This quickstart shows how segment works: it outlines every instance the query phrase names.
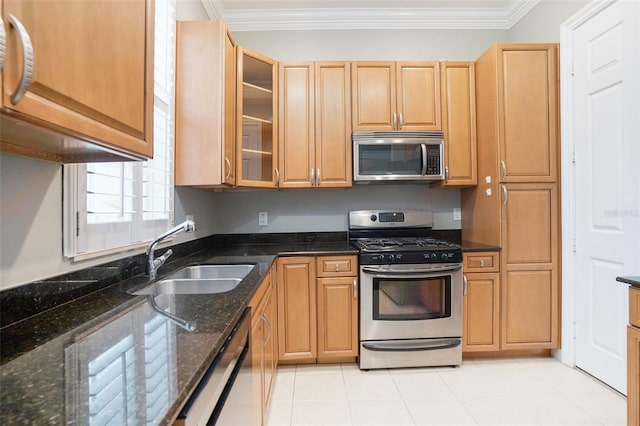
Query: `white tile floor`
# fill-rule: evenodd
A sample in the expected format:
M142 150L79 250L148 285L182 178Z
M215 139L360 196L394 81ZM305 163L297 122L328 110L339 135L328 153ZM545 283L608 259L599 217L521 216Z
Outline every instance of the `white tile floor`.
M466 361L461 367L380 370L360 371L356 364L279 366L273 387L267 425L492 425L626 425L626 399L579 370L572 369L551 358Z

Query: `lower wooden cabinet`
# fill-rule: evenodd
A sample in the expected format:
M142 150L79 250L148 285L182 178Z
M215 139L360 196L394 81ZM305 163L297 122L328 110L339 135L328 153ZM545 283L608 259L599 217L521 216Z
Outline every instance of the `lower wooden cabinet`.
M278 258L277 266L278 333L279 337L278 348L278 357L280 361L312 359L317 357L316 320L316 292L315 288L316 266L314 257L301 256Z
M640 314L640 289L631 287L629 295L629 320L630 324L627 330L627 422L628 426L640 426Z
M286 257L278 259L278 333L279 337L278 354L278 361L341 361L358 356L358 303L357 256L329 256L301 257Z
M261 424L265 424L269 399L277 364L276 294L274 269L267 275L249 304L251 308L251 348L253 393L255 400L252 405L256 412L254 417L261 420Z
M463 254L463 269L464 275L463 298L463 352L473 352L496 351L500 350L500 314L501 298L500 275L500 259L499 252L468 252Z
M628 351L627 392L627 406L628 412L627 417L629 426L636 426L640 425L640 329L630 326L629 325L627 334L628 338Z
M465 273L463 312L463 352L496 351L500 350L500 278L499 273Z
M358 353L358 300L357 277L335 277L331 278L317 278L317 306L318 360L334 357L356 357Z

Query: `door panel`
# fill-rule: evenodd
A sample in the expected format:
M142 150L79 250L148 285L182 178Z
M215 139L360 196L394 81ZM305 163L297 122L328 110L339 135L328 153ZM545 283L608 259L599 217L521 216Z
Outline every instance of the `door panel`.
M539 49L529 48L525 50L504 50L499 58L499 68L502 84L499 88L502 111L501 118L502 138L499 142L500 146L500 158L506 165L506 177L501 180L505 182L539 181L556 181L557 121L557 110L556 51L554 47L547 45Z
M502 257L507 265L522 264L535 264L542 263L549 264L554 263L557 251L558 219L557 194L555 184L510 184L504 186L506 190L506 201L503 194L503 237L505 242Z
M280 187L284 188L301 187L312 187L311 170L315 168L314 113L314 100L313 96L314 84L314 66L311 62L302 64L280 64L279 70L280 86L280 115L279 128L280 170L281 176Z
M290 257L278 259L277 268L278 278L277 282L278 324L278 360L305 359L311 359L317 357L316 310L315 271L315 259L311 257Z
M353 130L393 130L393 115L396 111L395 62L357 62L352 64L352 103L352 110Z
M357 356L358 350L358 300L355 294L354 285L357 277L337 277L333 278L321 278L317 279L318 301L318 358L336 356Z
M557 312L557 281L552 270L534 270L532 271L510 271L505 274L506 280L502 284L502 349L524 349L528 347L545 348L554 348L558 339Z
M468 273L464 275L467 280L467 289L464 299L463 328L463 352L490 351L496 351L500 349L499 327L500 299L499 273Z
M315 93L316 101L316 162L318 186L323 187L350 187L352 183L351 103L350 70L349 62L330 63L316 63L315 67L316 79Z
M441 130L440 111L440 88L438 63L411 63L399 62L396 70L397 88L397 102L398 122L397 129L402 130Z
M638 46L640 21L640 8L637 2L613 1L584 22L571 35L574 46L573 110L575 162L575 236L576 286L576 365L623 393L626 392L626 361L627 353L624 333L627 317L628 295L626 287L615 282L616 276L636 274L640 263L640 197L638 165L640 161L639 139L640 90L637 77L640 73Z

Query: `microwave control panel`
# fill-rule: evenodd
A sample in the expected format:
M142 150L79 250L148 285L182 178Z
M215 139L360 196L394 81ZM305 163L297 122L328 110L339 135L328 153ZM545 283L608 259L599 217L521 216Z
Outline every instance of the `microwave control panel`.
M437 175L441 174L440 166L441 162L440 153L440 146L428 145L427 148L427 153L426 160L427 162L426 167L426 175Z

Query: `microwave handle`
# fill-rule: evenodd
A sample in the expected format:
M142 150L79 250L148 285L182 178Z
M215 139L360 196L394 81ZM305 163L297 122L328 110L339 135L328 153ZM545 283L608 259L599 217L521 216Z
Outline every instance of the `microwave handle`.
M421 174L422 176L426 175L427 167L427 148L426 144L421 144L422 160L422 167Z

